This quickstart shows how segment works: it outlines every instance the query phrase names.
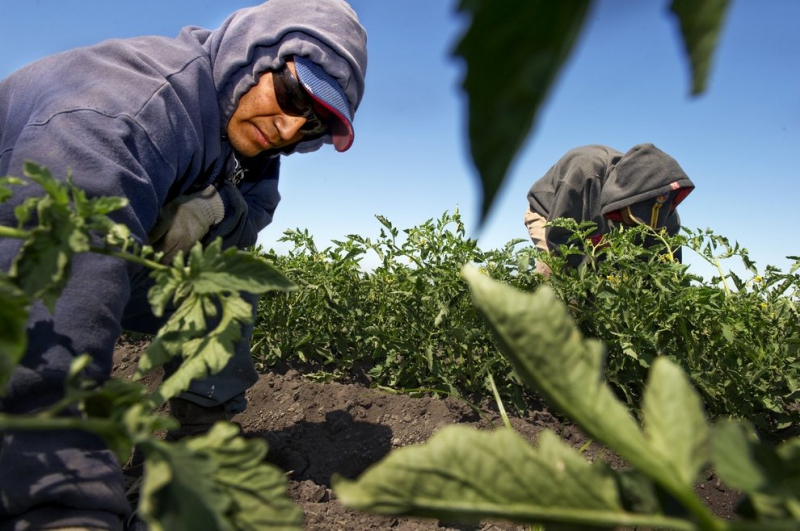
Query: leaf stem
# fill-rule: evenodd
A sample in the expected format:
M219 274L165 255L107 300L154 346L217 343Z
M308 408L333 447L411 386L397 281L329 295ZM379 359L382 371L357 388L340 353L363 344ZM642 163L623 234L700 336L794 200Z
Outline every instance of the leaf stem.
M91 252L123 259L124 260L153 269L168 269L169 266L142 257L134 254L123 251L119 251L102 247L97 247L93 246L89 248Z
M51 417L39 415L31 416L8 415L0 413L0 429L4 431L31 431L60 430L79 430L92 432L100 435L113 433L119 429L109 419L99 419L75 417Z
M488 377L492 390L493 394L504 424L509 430L513 429L503 404L502 400L500 396L491 372L489 372Z
M4 226L0 226L0 237L5 238L26 239L30 236L30 232L22 229L18 229L10 227Z
M731 292L729 288L728 284L726 280L726 276L723 271L720 263L718 258L714 258L712 263L717 269L720 274L720 276L726 295L730 296Z

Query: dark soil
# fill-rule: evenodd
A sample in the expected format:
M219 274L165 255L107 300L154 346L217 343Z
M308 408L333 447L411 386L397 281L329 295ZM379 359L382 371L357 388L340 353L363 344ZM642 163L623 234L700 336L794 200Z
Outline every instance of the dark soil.
M309 531L345 530L350 531L384 530L411 531L525 531L529 526L498 521L469 524L446 523L435 520L378 516L347 510L338 503L331 489L331 477L335 472L351 479L398 447L424 442L439 429L449 424L460 424L486 430L502 426L502 420L491 401L483 402L480 414L457 398L410 397L402 394L392 394L358 384L316 383L305 378L295 369L286 369L264 374L248 392L249 408L232 420L241 425L244 436L265 438L269 446L268 461L285 470L289 479L288 494L305 512L305 529ZM551 429L577 450L589 440L578 428L540 407L523 417L510 415L513 427L533 445L542 429ZM697 492L717 516L731 519L741 496L720 483L710 471L697 486ZM146 346L146 342L121 340L115 354L114 376L126 378L133 373L139 356ZM619 459L592 442L583 453L589 460L602 459L614 467L624 466ZM152 387L159 383L161 375L155 374L145 383Z

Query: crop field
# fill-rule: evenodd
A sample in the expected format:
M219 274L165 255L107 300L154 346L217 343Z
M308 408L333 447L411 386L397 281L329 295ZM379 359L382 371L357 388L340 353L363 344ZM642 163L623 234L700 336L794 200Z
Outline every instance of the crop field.
M378 237L350 236L320 250L307 232L291 231L284 236L295 248L282 256L263 250L222 250L219 241L177 257L169 267L154 261L152 248L139 246L105 215L123 203L109 198L88 199L69 183L56 182L46 170L29 163L25 175L45 191L47 200L25 203L16 213L23 222L37 209L38 229L3 228L3 236L24 240L18 258L2 281L4 326L1 381L5 382L24 351L27 308L34 298L53 305L67 281L71 256L81 251L108 254L150 267L155 283L149 298L157 314L171 301L176 309L162 329L136 351L120 345L114 379L99 385L81 376L89 357L75 359L64 400L34 415L0 415L0 429L88 429L104 437L124 463L135 445L145 456L138 510L156 530L166 520L194 521L198 502L222 529L314 529L316 503L331 503L319 530L338 518L375 514L422 530L420 516L447 527L452 522L476 522L502 529L493 522L637 528L730 529L795 529L797 418L798 275L768 267L759 272L742 248L715 234L687 230L648 249L637 244L644 227L612 234L595 246L586 243L590 226L571 224L576 244L544 257L518 240L499 250L483 251L466 234L457 211L402 231L380 216ZM253 318L240 292L261 294L252 343L253 356L267 377L251 390L249 412L235 424L219 422L209 434L169 444L160 436L170 424L161 407L195 380L225 365L241 327ZM695 252L720 268L720 276L705 282L675 258L682 252ZM739 258L752 276L746 279L723 270L722 260ZM181 367L161 383L159 368L174 355L184 358ZM531 269L535 259L545 260L555 273L546 281ZM700 490L707 484L727 494L716 507ZM372 251L381 263L369 272L360 267L361 257ZM565 268L566 256L574 252L588 257L579 268ZM313 441L333 441L341 433L353 446L313 446ZM66 419L56 414L71 404L83 415ZM6 198L22 180L5 178ZM387 522L365 517L364 530Z
M643 227L609 233L597 244L588 243L592 225L556 220L575 235L571 245L543 256L525 240L512 240L500 249L484 250L467 237L459 212L446 212L416 227L397 227L380 215L375 227L320 246L306 230L285 232L290 251L223 249L220 239L179 254L169 266L110 216L127 205L123 198L89 197L66 177L28 161L21 176L0 176L0 203L11 199L19 186L38 186L42 197L30 197L15 208L16 226L0 226L0 238L19 240L18 254L0 275L0 394L26 353L28 313L35 303L53 310L68 282L74 257L93 252L149 269L154 285L147 296L155 314L169 319L152 338L123 334L116 347L112 379L97 382L87 376L88 353L72 360L63 399L32 414L0 413L0 431L81 429L100 435L128 471L138 466L142 473L130 498L151 531L214 529L237 531L286 530L512 531L594 529L671 529L681 531L786 531L800 529L800 300L800 256L787 271L756 265L732 236L688 228L672 238ZM466 62L470 152L484 191L481 217L486 214L552 83L578 37L591 1L516 3L513 9L498 9L492 2L464 1L459 10L473 19L453 53ZM248 393L249 408L230 422L217 422L209 433L175 442L164 441L164 432L177 424L163 413L168 400L227 364L244 327L255 326L250 348L261 377ZM693 74L693 93L701 93L728 2L694 2L672 1ZM712 279L696 276L680 258L691 252L718 272ZM533 272L538 259L554 270L548 279ZM176 372L162 379L165 362L181 360ZM586 257L578 268L565 267L571 253ZM645 236L661 242L649 249L636 244ZM560 21L541 25L545 31L531 31L528 21ZM255 317L248 296L259 297ZM504 92L493 80L503 71Z
M512 240L503 248L484 252L466 234L457 211L401 231L379 215L379 236L371 238L353 235L321 250L309 234L292 230L283 237L295 248L282 256L258 250L303 289L290 293L271 293L262 297L252 352L264 367L289 362L315 380L355 379L374 387L466 397L475 393L492 395L492 378L504 403L523 412L527 387L501 353L493 335L474 306L461 273L462 264L473 264L483 275L525 292L532 292L545 282L532 268L537 252L526 240ZM614 235L600 248L578 245L563 254L588 253L593 259L577 271L566 268L562 257L538 256L559 272L545 283L558 295L583 335L601 340L606 346L605 376L617 395L636 410L651 363L659 356L666 356L682 367L700 393L711 417L750 418L762 434L795 433L800 415L797 409L799 324L797 300L798 276L769 267L759 272L743 248L710 231L689 231L665 243L663 250L646 249L636 245L636 230ZM691 273L691 268L673 259L679 248L684 254L696 253L719 267L719 276L706 280ZM751 276L745 279L721 268L725 260L743 263ZM369 253L376 253L381 264L365 273L359 263ZM585 241L576 225L576 241Z

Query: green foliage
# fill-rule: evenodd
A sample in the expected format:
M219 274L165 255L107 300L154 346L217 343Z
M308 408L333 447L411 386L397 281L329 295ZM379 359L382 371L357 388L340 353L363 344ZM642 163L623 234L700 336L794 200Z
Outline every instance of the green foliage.
M286 256L274 256L276 265L302 287L299 291L287 295L276 293L262 297L252 351L268 365L297 358L339 376L364 369L373 385L402 389L426 389L458 395L490 391L486 376L493 374L504 382L503 394L521 407L521 386L513 384L515 378L506 362L495 354L492 340L469 300L464 282L457 272L463 263L477 263L498 278L526 286L536 281L531 276L518 274L520 263L524 269L531 263L528 254L514 252L517 241L498 251L482 252L473 240L467 237L458 211L401 232L387 219L377 216L381 226L379 238L372 239L353 235L320 252L307 232L288 231L283 239L296 245ZM370 271L363 270L359 264L365 256L375 256L379 264Z
M476 306L487 319L503 350L525 382L585 430L590 437L605 444L632 465L630 470L614 471L601 462L589 464L547 430L541 434L536 448L529 447L507 428L488 433L457 427L444 428L426 444L406 447L390 454L355 481L334 477L334 491L346 507L373 512L446 518L450 521L473 521L497 517L562 529L580 529L621 526L687 530L716 530L797 529L800 470L797 459L799 439L791 439L775 450L753 438L746 424L729 421L712 428L706 422L701 400L680 368L667 357L659 357L651 367L643 396L641 427L602 378L603 344L583 338L566 308L549 286L531 295L490 279L473 268L463 269ZM749 511L734 524L716 519L692 490L699 474L710 464L747 497ZM665 498L683 508L675 514L666 511Z
M160 366L174 356L182 355L183 361L180 370L172 374L153 396L153 408L188 389L192 380L201 379L224 369L236 344L241 338L241 326L253 320L251 304L240 295L241 291L257 294L273 291L291 291L296 287L277 269L262 258L233 248L223 251L220 239L205 248L196 245L190 252L185 268L182 256L177 257L171 268L154 272L155 284L148 295L156 315L162 315L167 304L175 304L177 309L158 333L139 362L135 377L140 378L154 368Z
M94 232L105 235L105 244L116 245L129 237L129 230L123 225L116 225L105 215L128 204L126 199L104 197L88 199L83 191L73 185L71 175L67 175L67 187L53 179L48 170L29 162L25 164L24 175L43 189L46 196L29 198L15 209L20 229L35 217L38 223L28 234L18 255L12 264L9 274L28 296L42 300L51 312L69 277L69 269L72 256L76 253L90 251Z
M793 406L798 396L800 320L796 301L800 278L794 271L785 274L770 266L760 275L744 249L708 231L688 232L671 238L650 233L643 228L609 233L598 246L587 240L595 226L567 220L553 222L572 231L576 240L559 254L545 255L514 239L501 250L483 251L465 236L457 212L403 231L403 235L383 217L380 237L374 240L356 235L321 252L307 233L287 232L286 240L295 243L295 249L273 259L304 288L287 296L276 292L261 300L254 353L267 365L298 360L322 379L365 370L373 385L400 389L429 389L463 396L478 393L490 396L489 376L494 374L502 399L523 410L526 387L497 350L496 343L466 297L466 283L454 272L464 263L475 263L490 277L529 292L544 282L530 267L535 257L546 261L555 272L546 282L567 305L582 334L602 340L607 349L605 374L615 392L635 411L639 406L649 368L657 357L667 356L686 370L693 385L700 390L710 415L752 418L763 434L798 425L800 414ZM718 267L721 275L708 281L691 274L689 267L676 261L681 248L695 251ZM723 273L721 261L740 257L753 277L744 281L733 272ZM365 272L359 261L372 253L379 259L379 266ZM567 258L575 253L585 258L581 267L567 268ZM643 237L658 240L649 248L640 244Z
M713 416L729 415L754 420L762 432L773 432L797 423L800 418L793 405L798 399L800 327L797 302L800 278L794 271L783 273L770 265L760 274L744 248L710 232L685 230L683 235L669 238L649 249L638 244L644 237L655 237L644 228L609 234L599 247L585 242L593 227L578 228L573 221L563 220L557 223L573 228L576 246L564 253L584 253L590 258L578 269L565 268L560 257L543 257L557 271L548 282L570 308L578 326L585 335L603 340L608 350L606 374L615 389L632 407L640 401L647 372L656 357L666 355L686 370L692 382L703 395L706 406ZM707 281L690 273L689 267L674 261L674 255L681 246L697 253L718 269L720 275ZM745 281L733 272L723 273L721 261L738 258L752 277Z
M0 237L20 239L21 245L8 274L0 274L0 313L3 317L0 344L0 391L5 392L10 376L25 351L28 310L37 298L52 308L69 278L71 259L78 253L92 252L114 256L153 269L156 283L149 294L155 313L161 316L167 307L176 309L141 360L136 373L140 376L178 355L185 358L180 368L152 394L139 384L113 379L100 384L84 377L84 369L92 360L87 354L74 359L66 380L64 397L47 409L24 415L0 414L0 431L82 429L100 435L123 463L136 445L145 455L144 481L138 506L150 529L218 529L222 530L301 529L302 513L285 495L285 478L280 470L262 463L267 447L263 441L248 441L238 435L238 428L230 423L220 423L207 435L173 444L160 441L154 433L174 426L174 420L155 415L152 408L189 387L190 381L221 370L233 354L233 343L241 338L240 329L254 320L252 308L241 292L260 294L271 290L294 290L294 284L261 257L234 249L222 251L220 239L203 249L198 243L191 251L186 262L180 253L171 266L159 264L152 248L136 245L125 226L112 223L107 214L125 205L124 200L111 198L90 199L67 178L65 183L52 178L46 169L28 162L24 172L31 182L12 178L0 180L0 201L13 197L8 185L37 184L45 195L26 199L16 210L18 227L0 227ZM79 411L79 416L63 415L67 411Z

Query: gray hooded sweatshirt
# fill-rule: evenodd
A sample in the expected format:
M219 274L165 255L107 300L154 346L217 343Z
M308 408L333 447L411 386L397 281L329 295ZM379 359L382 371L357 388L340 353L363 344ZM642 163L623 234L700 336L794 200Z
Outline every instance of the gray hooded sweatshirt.
M665 195L670 196L669 213L665 226L669 234L674 235L680 228L680 220L675 207L694 189L694 185L675 160L652 144L639 144L624 153L603 145L591 145L575 148L569 151L551 167L530 189L527 196L530 210L541 215L549 221L559 218L571 218L579 222L593 221L597 227L591 238L596 241L610 229L609 221L620 209ZM551 251L556 251L559 245L567 245L572 232L562 228L546 227L546 244ZM580 263L580 257L573 257L573 266Z
M130 205L112 215L115 220L126 224L138 241L144 244L162 206L171 199L205 185L227 171L221 159L227 141L222 136L241 96L257 83L260 72L279 67L294 54L309 57L342 85L353 117L363 97L367 63L366 34L354 11L342 0L273 0L235 12L215 31L187 26L174 39L154 36L110 41L53 55L26 66L0 82L0 175L22 176L22 165L27 159L47 167L56 178L64 179L71 170L75 183L91 196L123 196ZM37 433L2 433L0 450L0 530L38 528L45 524L120 529L120 520L130 509L125 498L119 464L98 438L81 432ZM29 325L29 346L21 365L12 376L7 395L0 398L0 412L24 413L51 404L61 396L68 364L78 355L89 352L93 360L86 373L100 383L110 376L114 344L119 335L136 268L118 259L89 254L76 256L70 280L52 315L39 303L32 308ZM278 186L279 155L266 153L241 162L249 170L239 188L248 206L247 220L232 244L242 247L254 244L259 231L269 224L279 201ZM16 226L12 208L27 197L41 194L34 185L15 189L15 198L0 205L0 224ZM7 271L20 246L16 240L0 239L0 269ZM329 137L296 144L294 151L310 152L331 141Z

